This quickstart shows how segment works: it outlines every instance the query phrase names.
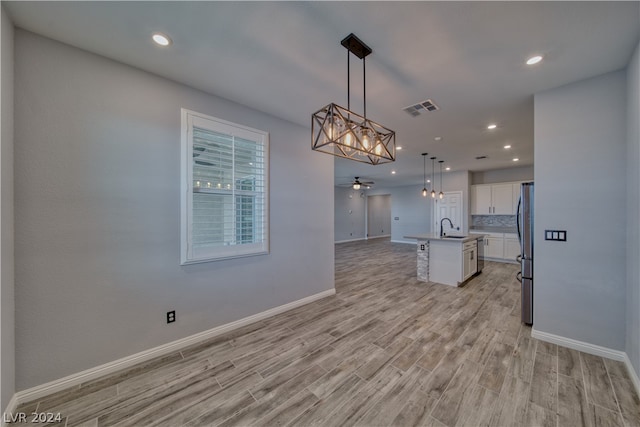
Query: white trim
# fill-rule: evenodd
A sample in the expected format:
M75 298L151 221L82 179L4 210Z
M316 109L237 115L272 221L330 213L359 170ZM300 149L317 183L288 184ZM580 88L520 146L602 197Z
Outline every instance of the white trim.
M14 394L10 400L6 408L3 412L2 414L2 418L0 422L0 426L3 427L7 427L10 425L5 421L4 414L13 414L17 412L17 409L19 404L17 394ZM13 425L17 425L15 424L10 424Z
M624 362L626 357L627 357L625 352L604 347L593 344L564 337L544 332L538 331L532 328L531 333L531 337L547 342L556 344L576 350L586 353L610 359Z
M384 235L370 237L368 237L365 239L369 240L381 238L390 237L391 235L392 234L388 234Z
M633 366L626 352L624 355L624 362L626 366L628 372L634 386L637 394L640 395L640 379Z
M46 396L66 389L133 366L139 363L173 352L256 322L335 294L335 288L327 290L244 318L156 347L92 368L25 390L17 392L13 397L14 406L40 399Z
M640 379L631 362L626 352L612 349L572 339L544 332L538 331L532 328L531 337L544 341L560 345L590 354L615 360L624 362L637 394L640 394Z
M336 244L343 243L358 241L362 241L367 239L363 237L363 238L350 239L344 240L335 241L334 243Z

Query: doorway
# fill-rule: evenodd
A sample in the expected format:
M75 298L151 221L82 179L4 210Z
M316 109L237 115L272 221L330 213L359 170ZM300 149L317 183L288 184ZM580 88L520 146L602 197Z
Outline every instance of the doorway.
M367 238L372 238L390 236L391 234L391 195L373 195L367 197Z
M454 225L453 229L447 220L443 224L443 232L447 234L459 234L463 227L462 220L462 191L449 191L451 192L446 192L443 199L436 199L436 203L434 205L435 212L434 216L435 220L434 224L433 233L435 234L440 232L440 223L443 218L449 218Z

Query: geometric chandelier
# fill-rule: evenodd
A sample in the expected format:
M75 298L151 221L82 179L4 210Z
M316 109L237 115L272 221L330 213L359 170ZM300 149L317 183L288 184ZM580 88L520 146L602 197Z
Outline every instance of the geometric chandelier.
M365 58L373 51L352 33L340 42L348 50L347 57L347 108L331 103L312 114L312 150L318 151L353 160L374 165L386 163L395 161L395 132L371 120L366 117L366 75ZM363 60L363 82L364 114L362 115L350 111L350 52Z

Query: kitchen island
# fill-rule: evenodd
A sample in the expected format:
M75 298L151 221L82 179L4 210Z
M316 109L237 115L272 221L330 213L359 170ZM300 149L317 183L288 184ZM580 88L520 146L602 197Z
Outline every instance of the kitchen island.
M417 276L420 281L441 283L452 286L459 286L474 275L479 273L477 259L478 245L483 245L484 235L452 236L440 236L436 234L419 234L404 237L417 240Z

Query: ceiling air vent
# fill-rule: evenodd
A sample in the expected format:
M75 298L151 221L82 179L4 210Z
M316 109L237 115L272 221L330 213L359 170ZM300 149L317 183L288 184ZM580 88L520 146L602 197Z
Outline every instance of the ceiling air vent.
M407 107L403 108L403 110L412 116L415 117L425 112L430 112L435 111L440 109L430 98L426 100L421 102Z

